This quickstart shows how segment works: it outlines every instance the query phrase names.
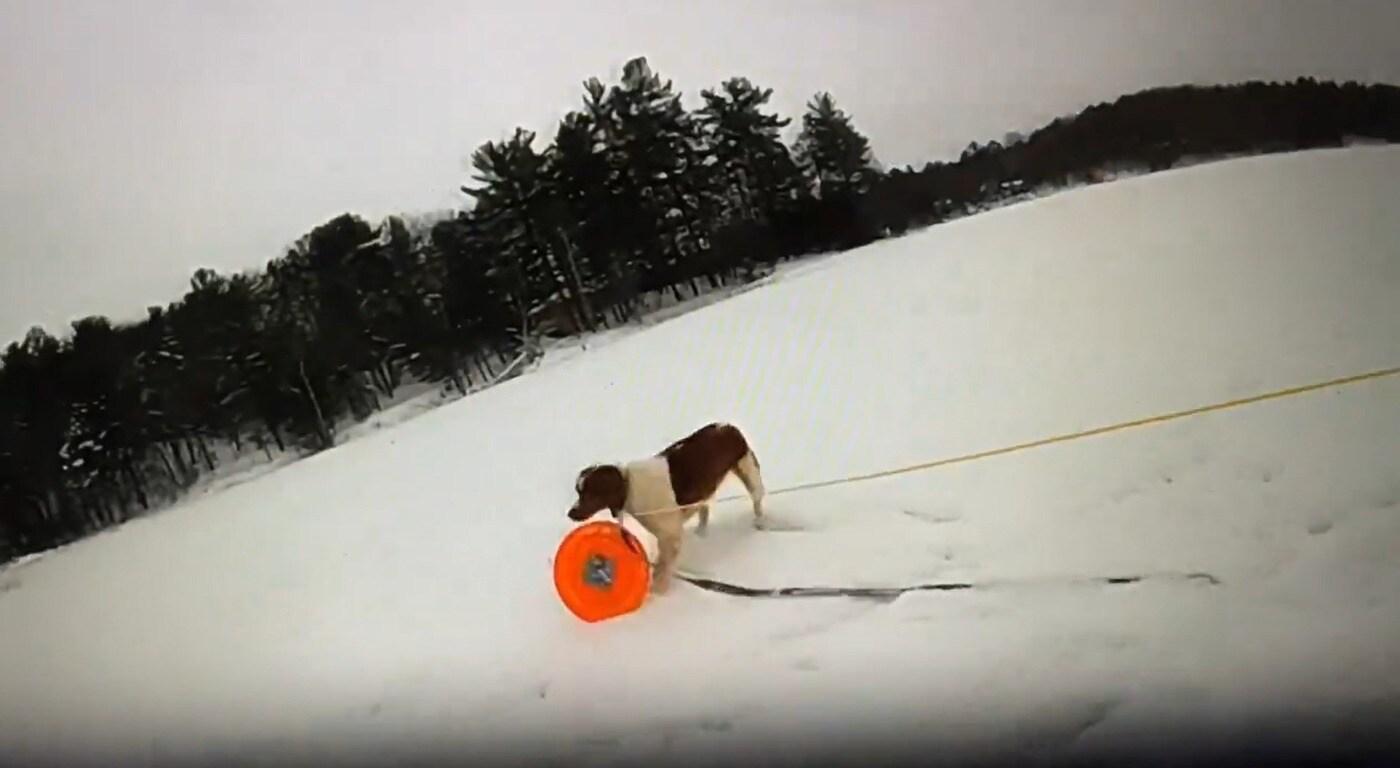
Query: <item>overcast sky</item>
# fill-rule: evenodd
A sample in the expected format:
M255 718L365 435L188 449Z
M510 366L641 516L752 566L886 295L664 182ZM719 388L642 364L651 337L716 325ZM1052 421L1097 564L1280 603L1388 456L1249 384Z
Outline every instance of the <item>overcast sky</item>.
M427 2L192 0L0 0L0 115L0 344L19 338L34 323L64 334L71 320L90 313L130 320L181 295L196 267L233 271L263 265L310 228L346 210L370 218L458 206L471 149L520 125L536 129L544 146L558 118L581 103L581 82L592 75L610 81L631 56L644 55L690 99L732 74L775 89L774 107L795 118L814 91L830 89L888 167L954 157L971 141L999 138L1129 91L1163 84L1314 77L1400 83L1400 2L1249 0L918 0L718 0Z

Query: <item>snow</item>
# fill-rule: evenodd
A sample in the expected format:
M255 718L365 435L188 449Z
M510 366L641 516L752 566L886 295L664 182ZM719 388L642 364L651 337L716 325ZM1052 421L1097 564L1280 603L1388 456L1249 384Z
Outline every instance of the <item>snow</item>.
M770 764L905 754L1047 762L1130 756L1172 762L1258 742L1265 759L1358 753L1387 739L1400 708L1400 380L1397 376L924 472L771 498L775 531L754 531L745 501L717 506L706 538L689 538L681 561L692 572L756 586L976 581L987 589L909 594L894 600L732 598L680 584L635 614L592 626L573 620L553 594L549 568L580 466L649 453L709 420L733 420L752 436L771 489L957 455L1400 364L1400 148L1354 147L1211 164L1088 187L960 220L789 270L760 286L599 344L553 352L538 370L430 411L407 400L402 415L328 450L0 573L0 763L95 765L273 760L343 765L467 755L532 764L763 758ZM1202 572L1219 580L1164 579L1109 586L1085 578Z

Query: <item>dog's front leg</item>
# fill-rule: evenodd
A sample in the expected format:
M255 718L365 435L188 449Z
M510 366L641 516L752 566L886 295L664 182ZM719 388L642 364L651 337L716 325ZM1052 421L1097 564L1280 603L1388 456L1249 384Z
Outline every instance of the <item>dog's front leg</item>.
M669 532L658 537L659 556L654 570L653 585L653 591L659 594L663 594L668 591L676 568L681 543L679 532Z

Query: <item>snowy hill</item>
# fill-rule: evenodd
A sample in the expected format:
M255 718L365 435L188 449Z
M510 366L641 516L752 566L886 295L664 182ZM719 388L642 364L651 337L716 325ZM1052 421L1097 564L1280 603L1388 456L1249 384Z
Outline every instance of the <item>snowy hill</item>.
M634 615L592 626L566 613L550 586L550 558L564 533L574 474L584 464L650 453L708 420L734 420L751 435L771 488L891 468L1400 364L1400 148L1354 148L1220 163L1101 185L959 221L815 262L764 286L615 340L394 427L0 573L0 764L189 764L199 759L373 764L469 754L589 763L761 756L779 764L847 754L1081 760L1117 754L1204 755L1259 738L1297 757L1318 749L1363 750L1400 714L1400 383L1395 376L920 473L772 498L777 531L754 531L744 502L718 505L707 538L689 538L681 562L690 571L753 585L885 585L934 580L987 582L988 590L911 594L892 601L731 598L681 584ZM1107 586L1083 577L1194 572L1215 577Z

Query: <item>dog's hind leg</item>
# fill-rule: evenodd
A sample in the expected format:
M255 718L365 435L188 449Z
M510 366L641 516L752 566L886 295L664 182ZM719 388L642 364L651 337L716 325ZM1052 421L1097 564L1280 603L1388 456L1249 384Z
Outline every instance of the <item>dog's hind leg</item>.
M763 504L766 493L757 459L752 451L748 451L737 462L733 470L745 487L750 497L752 502L756 526L763 518Z
M695 531L697 535L704 536L708 526L710 509L708 504L704 504L699 507L696 513L698 519L698 523Z

